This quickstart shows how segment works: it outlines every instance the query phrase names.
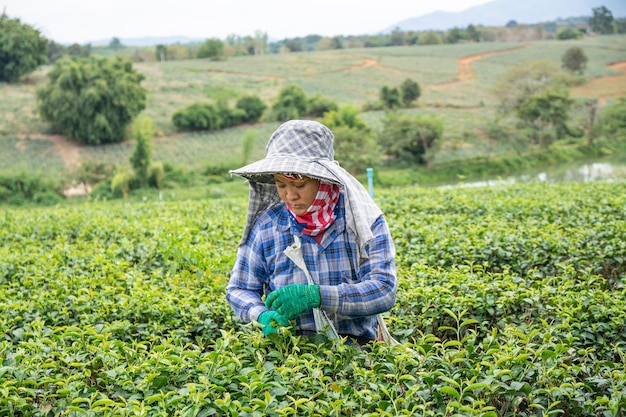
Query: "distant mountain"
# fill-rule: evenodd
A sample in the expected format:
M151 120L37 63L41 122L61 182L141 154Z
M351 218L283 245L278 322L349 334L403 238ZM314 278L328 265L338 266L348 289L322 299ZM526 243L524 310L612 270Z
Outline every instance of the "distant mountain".
M401 21L382 30L381 33L388 33L395 29L404 31L445 30L455 27L465 27L471 24L489 26L504 26L507 22L514 20L521 24L531 24L545 22L563 18L583 16L591 16L593 8L603 6L607 7L615 17L626 17L626 1L622 0L496 0L470 8L460 12L435 12Z

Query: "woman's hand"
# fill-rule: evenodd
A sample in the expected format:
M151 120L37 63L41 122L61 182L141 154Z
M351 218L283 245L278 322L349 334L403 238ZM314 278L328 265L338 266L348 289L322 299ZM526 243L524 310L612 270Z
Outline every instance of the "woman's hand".
M304 312L312 308L316 308L320 306L321 300L320 290L318 285L297 284L292 284L280 288L270 293L267 297L265 303L267 307L276 311L282 316L288 320L295 318Z
M257 320L262 326L262 330L265 337L269 335L277 332L276 327L275 329L274 324L281 326L287 326L290 324L288 319L284 317L277 312L272 310L268 310L263 312L258 316Z

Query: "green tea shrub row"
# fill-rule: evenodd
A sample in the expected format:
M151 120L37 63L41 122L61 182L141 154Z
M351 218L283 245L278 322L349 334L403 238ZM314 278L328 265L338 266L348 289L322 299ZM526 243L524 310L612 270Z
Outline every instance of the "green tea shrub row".
M393 347L373 343L366 352L345 345L282 334L267 340L254 325L243 325L234 317L224 298L224 289L245 221L246 198L176 202L110 202L28 209L12 208L0 213L0 416L286 416L290 415L411 416L621 416L626 410L626 298L623 245L626 215L626 183L523 184L486 188L380 190L375 197L386 214L396 243L399 284L397 304L385 317L392 333L403 344Z

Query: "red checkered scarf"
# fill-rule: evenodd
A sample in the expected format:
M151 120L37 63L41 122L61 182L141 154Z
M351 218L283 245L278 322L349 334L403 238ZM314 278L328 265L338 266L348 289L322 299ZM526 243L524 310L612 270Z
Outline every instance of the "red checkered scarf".
M305 214L301 216L296 214L289 208L290 212L296 220L303 228L303 233L313 237L320 235L332 224L336 217L334 209L339 199L339 186L334 184L320 183L315 199Z

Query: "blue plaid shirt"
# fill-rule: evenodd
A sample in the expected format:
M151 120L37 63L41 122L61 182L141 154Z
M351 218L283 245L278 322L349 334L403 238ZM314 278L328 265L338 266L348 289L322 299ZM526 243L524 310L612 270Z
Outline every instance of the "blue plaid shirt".
M303 234L300 227L283 203L274 206L257 218L245 243L239 247L236 260L226 291L227 300L237 315L246 323L256 319L266 309L262 297L275 289L294 283L307 284L306 276L282 251L294 242L293 233L301 237L304 260L315 282L320 285L321 301L320 308L326 312L340 334L352 335L373 339L377 336L376 314L390 310L394 306L396 295L396 270L394 258L395 250L387 224L383 216L378 217L371 227L374 237L369 243L367 250L368 257L359 265L356 241L346 228L343 194L336 207L337 218L325 232L320 246L311 237ZM309 310L296 319L296 325L300 330L315 331L313 312Z

